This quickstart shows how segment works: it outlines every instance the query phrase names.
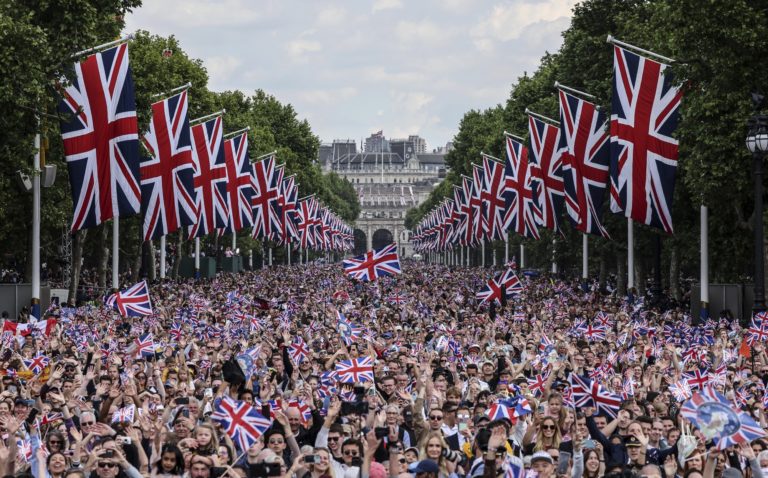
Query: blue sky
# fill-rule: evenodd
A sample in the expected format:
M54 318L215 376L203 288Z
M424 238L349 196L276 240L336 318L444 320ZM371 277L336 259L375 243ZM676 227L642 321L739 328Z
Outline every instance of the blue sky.
M248 93L260 88L293 105L301 118L306 118L324 143L339 138L359 139L381 129L388 138L419 134L426 139L430 148L441 146L455 136L462 115L471 108L481 109L506 101L512 82L526 71L533 72L545 51L555 52L562 44L561 32L568 27L574 0L231 0L144 0L144 5L126 18L126 31L142 29L164 36L174 34L190 57L201 58L210 75L210 88L215 91L238 89Z

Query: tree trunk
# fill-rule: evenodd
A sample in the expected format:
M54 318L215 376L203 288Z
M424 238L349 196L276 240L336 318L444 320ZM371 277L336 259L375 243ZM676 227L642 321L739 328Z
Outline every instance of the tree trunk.
M184 255L183 253L184 239L184 229L181 229L178 234L178 242L174 259L171 275L174 279L178 278L181 259Z
M98 286L100 289L100 293L103 294L106 290L106 286L107 264L110 256L110 252L107 246L109 231L106 223L102 223L100 226L100 234L98 244L98 249L99 251L97 268ZM116 251L112 251L113 255Z
M625 254L621 251L616 251L617 267L617 288L618 296L621 298L625 297L627 293L627 283L626 258Z
M677 301L681 300L681 295L679 285L679 267L678 250L676 244L671 244L670 253L669 280L669 288L668 288L670 296Z
M605 287L607 275L607 265L606 254L601 250L599 258L599 274L598 279L599 287L602 291Z
M144 243L148 257L148 263L146 273L146 275L150 282L154 282L157 277L157 255L153 240L149 240Z
M75 232L73 236L72 252L71 257L70 280L69 291L67 300L69 304L74 306L76 301L79 284L81 268L83 244L87 234L87 229L83 229Z

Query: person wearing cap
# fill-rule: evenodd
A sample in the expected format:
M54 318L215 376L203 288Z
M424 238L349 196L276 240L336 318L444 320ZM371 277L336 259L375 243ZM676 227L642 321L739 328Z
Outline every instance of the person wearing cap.
M630 468L638 470L646 465L646 451L647 441L644 445L638 437L633 435L629 435L624 438L624 445L627 451L628 461L628 465Z
M532 454L530 462L531 470L537 473L537 478L550 478L554 475L555 467L554 461L548 452L544 451L539 451Z
M423 459L410 465L407 471L417 478L437 478L439 469L437 464L432 460L427 459Z

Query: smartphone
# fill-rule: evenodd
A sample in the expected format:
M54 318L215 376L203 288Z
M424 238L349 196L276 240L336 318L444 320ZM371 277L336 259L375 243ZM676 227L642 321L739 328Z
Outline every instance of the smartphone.
M204 396L208 398L212 398L213 396L213 392L212 388L206 388L204 392Z
M318 455L308 455L303 458L304 463L309 464L313 464L320 463L322 458Z
M582 447L586 449L594 449L596 448L596 444L594 440L592 439L587 439L582 443Z
M103 455L104 458L113 458L114 456L114 450L108 449L107 451L106 449Z
M257 478L275 476L281 476L281 468L279 464L269 463L259 463L261 464L250 465L248 466L247 475L248 478Z
M37 416L40 411L36 408L32 408L29 412L27 417L25 421L28 425L32 425L35 421L36 416Z
M264 403L261 408L261 415L266 418L269 418L271 414L270 406L269 403Z
M189 398L187 397L178 397L175 399L175 403L178 405L188 405L189 403Z
M570 463L571 453L563 451L560 451L557 466L556 475L564 475L567 473Z
M190 417L190 413L188 408L187 407L183 407L181 412L182 416L186 417L184 418L188 418Z
M7 387L6 390L14 394L14 395L18 393L18 390L16 386L15 385L11 385Z
M381 439L387 437L389 433L389 428L387 427L375 427L374 432L375 432L375 436L377 439Z

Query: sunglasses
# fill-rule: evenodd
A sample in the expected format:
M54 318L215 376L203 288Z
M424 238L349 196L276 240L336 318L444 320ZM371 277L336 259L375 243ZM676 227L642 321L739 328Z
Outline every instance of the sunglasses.
M555 430L556 428L556 426L554 425L541 425L540 429L541 428L543 430Z
M114 468L116 465L112 463L101 462L97 464L99 468Z
M430 415L429 418L431 420L438 421L443 419L443 416Z
M269 440L268 444L283 444L285 443L284 440Z
M341 437L337 436L332 437L330 436L326 439L330 442L332 441L334 442L339 441Z
M355 457L359 456L359 455L358 451L354 450L346 450L342 453L346 456L351 456Z
M51 445L59 445L63 444L63 441L57 440L50 440L49 443Z

